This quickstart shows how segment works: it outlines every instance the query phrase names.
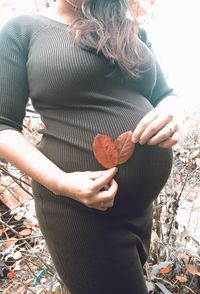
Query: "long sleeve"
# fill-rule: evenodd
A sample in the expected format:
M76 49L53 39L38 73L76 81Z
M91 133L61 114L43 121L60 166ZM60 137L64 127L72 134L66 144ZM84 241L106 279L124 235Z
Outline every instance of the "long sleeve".
M156 60L156 82L153 89L150 99L151 104L154 106L156 106L160 101L168 96L173 96L171 95L177 96L174 91L168 84L163 72L158 62Z
M0 130L8 128L13 128L22 131L22 125L25 114L26 105L28 101L29 95L28 83L27 78L26 63L27 53L23 41L25 38L24 34L17 24L16 19L13 19L6 24L0 31Z
M148 98L152 105L155 106L163 99L168 96L175 95L173 96L177 96L174 92L173 88L168 84L166 77L153 51L151 42L148 39L146 31L142 28L140 28L139 32L139 36L140 38L146 45L151 51L154 57L155 63L155 83L150 96Z

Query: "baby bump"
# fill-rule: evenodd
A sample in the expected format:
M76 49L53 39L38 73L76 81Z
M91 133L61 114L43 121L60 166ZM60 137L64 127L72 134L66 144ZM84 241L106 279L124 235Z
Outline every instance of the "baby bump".
M128 130L134 130L138 123L152 108L151 104L146 99L141 96L136 96L133 103L126 102L122 103L115 103L109 106L97 105L84 106L84 108L66 110L60 113L59 119L54 116L50 113L45 122L47 128L43 133L43 138L39 148L44 154L66 172L81 171L91 170L91 171L104 169L94 158L92 148L92 142L94 137L99 133L109 135L113 140L122 133ZM155 199L167 180L171 170L172 162L172 153L170 149L163 149L156 146L151 146L137 144L133 155L129 161L119 166L118 172L116 176L116 180L120 186L116 198L114 208L110 210L125 212L142 209L149 206L153 199Z
M116 181L118 182L119 188L115 203L115 210L126 214L130 212L131 213L139 214L151 205L152 201L156 198L166 183L171 171L172 165L172 149L163 149L156 146L140 145L136 143L136 148L134 153L131 159L123 165L119 166L118 174L116 176Z
M43 136L42 140L38 147L44 154L66 171L83 170L102 168L96 161L93 155L92 148L92 144L94 137L98 134L104 134L110 136L113 140L121 134L129 130L134 130L141 119L153 108L149 101L142 96L137 94L130 98L127 96L125 100L114 99L110 99L109 103L104 101L96 101L92 103L92 98L89 104L85 103L68 107L61 109L50 109L44 113L40 113L43 121L46 127L42 132Z

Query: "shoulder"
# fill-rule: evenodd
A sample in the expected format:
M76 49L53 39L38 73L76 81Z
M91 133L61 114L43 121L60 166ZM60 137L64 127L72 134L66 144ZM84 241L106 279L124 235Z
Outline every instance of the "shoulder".
M34 23L34 16L30 15L17 15L19 16L15 16L10 19L6 22L5 22L1 28L2 31L3 29L3 31L8 29L24 27L28 25L30 25Z
M26 14L28 15L22 15L16 16L12 18L3 25L0 29L0 42L7 43L9 44L14 42L16 44L21 47L28 48L30 41L34 36L35 35L42 30L48 27L48 24L42 16L38 15L32 15Z
M46 23L42 16L35 14L37 15L33 15L25 14L27 15L22 15L16 16L12 18L3 25L0 30L0 33L17 33L18 35L25 36L28 34L30 34L38 31L48 26L47 21Z

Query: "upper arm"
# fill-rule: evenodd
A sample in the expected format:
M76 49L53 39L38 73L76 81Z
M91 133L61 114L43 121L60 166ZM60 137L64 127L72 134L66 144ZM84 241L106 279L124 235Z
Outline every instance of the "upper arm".
M29 95L26 66L27 55L27 51L25 45L23 41L23 35L22 31L17 22L13 20L6 24L0 31L0 125L0 129L3 129L9 126L14 128L20 130L22 129L22 125L25 114L26 105L28 101Z
M155 106L163 99L168 96L175 95L173 88L169 85L165 74L164 73L157 59L153 50L151 42L148 39L147 33L145 29L141 28L139 30L139 37L143 42L148 47L151 52L154 59L155 73L155 79L154 84L151 90L151 92L148 98L152 105Z
M156 80L151 94L150 101L153 106L156 106L160 101L169 96L171 96L176 95L172 87L170 87L164 74L158 62L157 61L155 62L156 66Z

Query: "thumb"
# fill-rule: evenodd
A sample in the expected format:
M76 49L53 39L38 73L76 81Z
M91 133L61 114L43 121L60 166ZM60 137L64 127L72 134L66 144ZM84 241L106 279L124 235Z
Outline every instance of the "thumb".
M110 176L108 175L112 175L112 177L115 175L118 169L115 167L107 170L95 171L93 171L88 173L89 178L93 180L94 180L105 175Z
M100 190L102 188L112 180L116 173L118 169L116 167L102 172L104 173L99 177L95 178L93 183L95 188L95 189Z

